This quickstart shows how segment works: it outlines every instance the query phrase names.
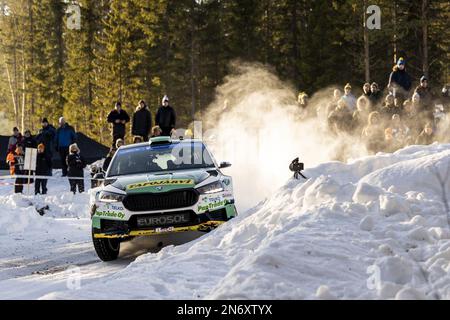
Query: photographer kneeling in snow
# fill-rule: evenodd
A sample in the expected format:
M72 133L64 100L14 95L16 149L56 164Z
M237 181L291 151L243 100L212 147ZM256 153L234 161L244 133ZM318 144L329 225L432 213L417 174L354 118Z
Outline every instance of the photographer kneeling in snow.
M69 179L72 177L83 178L84 174L83 170L86 166L86 163L84 159L80 154L80 151L77 144L71 144L69 150L69 154L67 157L66 161L68 168L68 174L70 186L70 190L75 194L78 185L79 194L84 192L84 179Z

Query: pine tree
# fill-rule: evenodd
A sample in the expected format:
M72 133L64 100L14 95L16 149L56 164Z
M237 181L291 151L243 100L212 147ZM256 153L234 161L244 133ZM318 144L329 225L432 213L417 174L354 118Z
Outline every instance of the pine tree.
M95 5L96 1L90 0L83 0L78 3L81 9L81 17L82 17L80 29L65 30L66 61L64 71L64 86L63 95L65 99L64 112L67 121L74 124L75 129L90 134L94 132L92 122L95 117L95 110L93 106L93 97L94 75L93 71L94 49L96 45L94 35L98 28L97 25L98 17L96 14Z
M63 81L64 55L65 51L62 32L63 28L64 6L63 2L48 0L44 0L33 3L33 12L35 28L33 45L34 59L31 79L34 90L36 107L33 120L35 121L44 116L55 121L59 117L63 114L63 107L64 103L63 92Z

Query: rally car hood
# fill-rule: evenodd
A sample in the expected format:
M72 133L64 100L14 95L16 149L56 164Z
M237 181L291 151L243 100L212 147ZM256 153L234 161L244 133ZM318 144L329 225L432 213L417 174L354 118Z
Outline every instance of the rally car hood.
M113 187L129 193L142 193L153 192L151 193L165 192L177 189L191 188L206 180L217 172L212 167L211 169L193 170L167 173L145 174L133 175L121 177L114 177L115 181L110 185Z

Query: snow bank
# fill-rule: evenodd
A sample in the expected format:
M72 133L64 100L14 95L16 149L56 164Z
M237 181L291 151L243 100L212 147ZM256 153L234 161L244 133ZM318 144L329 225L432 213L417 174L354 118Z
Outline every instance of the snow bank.
M307 181L290 180L270 198L221 227L197 240L178 247L166 247L158 253L142 255L126 268L113 276L85 286L81 290L51 293L42 298L121 299L125 298L148 299L282 299L422 299L450 298L450 235L448 222L433 170L445 175L450 163L450 145L411 146L392 154L380 154L344 163L331 162L306 170Z
M55 227L55 219L66 218L89 218L89 192L75 195L69 191L69 183L64 183L66 179L60 180L49 180L48 185L48 195L31 195L34 191L34 185L30 185L29 191L26 185L24 189L24 194L12 194L13 186L2 186L0 189L0 235L13 235L33 231L47 231ZM39 216L38 210L48 206L43 217ZM85 180L85 185L88 186L89 181ZM60 175L60 172L55 173Z

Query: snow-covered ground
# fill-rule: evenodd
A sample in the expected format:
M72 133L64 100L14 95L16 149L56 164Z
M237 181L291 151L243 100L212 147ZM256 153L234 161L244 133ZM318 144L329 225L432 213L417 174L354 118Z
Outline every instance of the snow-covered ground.
M429 146L411 146L391 154L380 154L357 159L347 163L329 162L304 171L309 180L290 180L269 198L209 234L181 246L167 246L157 253L131 254L115 263L99 263L91 246L86 194L74 196L63 192L32 203L50 203L50 212L41 218L25 199L10 194L4 186L0 188L0 275L0 298L85 299L392 299L450 299L450 226L442 195L450 196L450 145L434 145ZM440 185L437 173L443 179Z

